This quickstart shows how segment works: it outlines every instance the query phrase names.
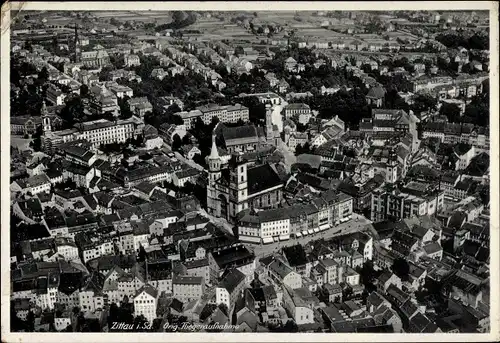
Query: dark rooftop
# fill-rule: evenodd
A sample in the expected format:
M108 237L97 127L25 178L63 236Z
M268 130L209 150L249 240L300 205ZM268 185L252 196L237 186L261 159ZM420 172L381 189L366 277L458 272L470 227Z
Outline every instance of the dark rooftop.
M282 184L282 183L278 175L274 170L269 164L266 164L259 166L247 169L248 193L249 195L257 193L262 191Z
M293 246L283 248L283 252L290 266L293 267L304 265L308 262L308 260L306 254L302 245L298 244Z
M240 283L245 281L245 275L237 269L234 269L229 272L219 284L218 287L224 288L231 294L233 291Z

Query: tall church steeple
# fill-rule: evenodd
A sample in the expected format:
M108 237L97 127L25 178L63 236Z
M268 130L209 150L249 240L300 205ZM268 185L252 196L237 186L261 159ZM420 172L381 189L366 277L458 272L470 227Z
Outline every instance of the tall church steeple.
M44 99L42 104L41 111L41 115L42 117L48 115L48 111L47 109L45 100Z
M394 147L390 148L389 156L387 164L386 173L386 182L390 183L394 183L397 181L398 177L398 167L397 156L396 151Z
M212 143L211 152L209 158L210 159L218 159L220 158L217 147L216 142L216 136L214 132L212 135Z
M48 112L45 101L43 101L41 110L42 124L43 132L45 133L50 132L52 128L51 125L51 119L48 115Z
M210 155L208 157L209 179L209 183L211 184L220 178L221 174L221 160L218 151L216 143L216 140L215 129L212 136L212 146Z
M78 34L78 27L75 23L74 30L74 38L73 55L74 53L73 59L75 63L79 63L80 61L80 49L79 44L80 46L80 40Z
M270 104L266 104L266 138L268 142L272 142L271 141L274 137L273 127L272 118L272 108Z

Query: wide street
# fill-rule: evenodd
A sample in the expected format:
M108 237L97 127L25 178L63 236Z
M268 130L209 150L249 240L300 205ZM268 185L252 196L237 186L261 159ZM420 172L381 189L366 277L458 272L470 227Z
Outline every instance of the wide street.
M327 239L333 237L355 232L362 231L367 228L370 221L363 216L353 213L352 218L349 222L342 223L327 230L298 238L291 238L286 241L282 241L263 245L251 244L245 244L249 249L253 251L257 258L261 258L269 255L274 252L276 252L282 248L288 246L292 246L298 244L305 245L311 241L317 240L322 238Z
M350 221L342 223L327 230L298 238L290 238L289 240L285 241L276 242L268 244L258 244L244 243L248 248L255 253L256 257L261 258L279 250L283 247L288 246L292 246L298 244L305 245L309 242L323 238L324 239L356 232L368 230L371 222L363 216L355 213L354 212ZM208 218L216 225L225 229L229 234L234 235L232 230L233 226L224 219L215 217L209 214L204 210L202 208L201 213Z

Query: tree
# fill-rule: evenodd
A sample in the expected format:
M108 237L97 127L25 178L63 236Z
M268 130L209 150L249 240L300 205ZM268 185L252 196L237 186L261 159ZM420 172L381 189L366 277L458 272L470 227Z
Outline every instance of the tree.
M138 262L145 262L147 259L147 254L143 245L140 245L138 255Z
M215 117L212 117L210 125L210 127L215 128L215 127L220 121L218 117L217 116L213 116Z
M206 162L204 158L199 154L195 154L193 157L193 162L205 168L206 166Z
M391 89L387 91L385 95L385 103L386 107L393 109L397 101L402 98L399 95L397 90L395 89Z
M238 57L243 56L245 54L244 51L243 47L241 46L237 46L234 51L234 54Z
M249 118L250 122L256 123L260 122L264 120L266 115L266 109L265 104L260 103L260 101L255 97L248 97L243 99L242 104L248 108L249 110Z
M85 317L82 311L80 311L76 317L76 332L84 332L84 331L86 327L87 326Z
M372 284L376 276L376 273L374 269L372 261L367 260L360 269L360 273L363 285Z
M150 324L143 314L140 315L135 317L134 320L134 328L139 332L144 332L149 331Z
M173 22L178 23L182 22L183 21L185 17L185 13L182 11L173 11L172 16L172 18Z
M132 117L133 116L133 112L130 110L130 106L128 102L129 99L131 99L127 96L118 99L118 104L120 108L120 117L123 119L127 119Z
M288 320L284 326L284 328L283 326L284 332L298 332L298 327L294 320Z
M32 44L30 40L26 40L24 44L24 49L28 50L28 51L32 52Z
M490 111L489 104L489 89L487 91L473 97L470 102L466 107L465 112L462 118L462 122L471 123L481 126L488 126L489 124Z
M295 148L295 155L298 156L304 153L303 150L304 152L304 150L301 144L297 144Z
M182 145L188 145L192 143L191 141L191 137L187 134L182 138Z
M110 80L110 76L111 70L112 72L114 68L111 66L104 66L99 73L99 81L106 81Z
M169 121L167 121L171 124L179 125L183 125L184 123L183 119L178 115L173 115L169 116Z
M457 105L454 104L444 103L441 106L439 113L447 117L449 122L455 123L460 121L461 110L460 109Z
M172 141L172 150L175 151L179 151L181 146L182 146L182 142L178 134L175 134Z
M87 97L89 94L89 87L87 85L83 84L80 87L80 96L83 98Z
M46 82L48 80L49 74L47 69L48 68L44 66L38 74L38 80L42 83Z
M311 148L309 142L307 142L302 145L298 144L295 149L295 155L298 156L302 154L312 153L311 152Z
M81 122L84 116L84 106L82 101L79 96L73 96L67 100L64 108L62 109L60 114L61 118L71 125L77 122Z
M34 151L41 151L42 149L41 141L41 137L43 134L43 130L41 126L39 126L38 128L37 126L36 132L32 135L33 139L33 140L30 145Z
M405 258L396 258L393 263L392 268L393 273L397 276L403 281L407 281L409 278L409 265Z
M28 326L28 332L34 332L35 322L35 318L33 310L29 310L26 321Z
M111 329L112 325L113 322L117 322L118 317L119 309L116 303L112 302L114 303L111 303L109 308L107 320L108 325L108 329Z
M411 107L415 113L420 113L426 111L432 111L436 109L437 105L437 100L433 96L426 94L419 94L415 97L413 105Z
M174 103L168 107L165 113L168 114L174 114L182 111L178 104L176 103Z

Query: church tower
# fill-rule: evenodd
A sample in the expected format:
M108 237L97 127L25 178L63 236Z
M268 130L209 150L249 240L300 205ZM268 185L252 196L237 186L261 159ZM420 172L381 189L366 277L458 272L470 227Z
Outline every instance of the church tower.
M212 136L212 146L210 155L206 159L208 166L208 173L209 175L207 189L207 212L213 215L218 216L222 213L221 212L218 196L219 195L216 189L216 182L220 179L221 175L221 159L218 153L216 142L215 130Z
M74 47L73 45L74 52L73 50L74 55L73 59L75 63L79 63L80 61L80 52L81 54L80 47L80 40L78 36L78 27L75 23L74 30Z
M247 202L248 196L247 167L248 163L242 157L242 153L238 154L237 153L233 155L231 160L229 164L230 173L229 192L229 203L230 201L229 216L231 217L235 217L237 213L249 207Z
M44 134L51 131L52 127L51 126L51 120L49 116L48 117L48 112L47 110L45 101L44 100L42 105L41 112L41 113L43 129Z
M212 138L212 146L210 155L208 157L209 179L209 184L212 184L221 177L221 161L217 148L216 141L216 137L215 133L213 133Z
M272 109L271 104L266 104L266 139L268 143L271 143L274 137L273 125L272 120Z
M396 152L394 148L390 149L389 159L387 163L386 172L386 182L390 183L394 183L397 181L398 177L398 169L397 156Z

